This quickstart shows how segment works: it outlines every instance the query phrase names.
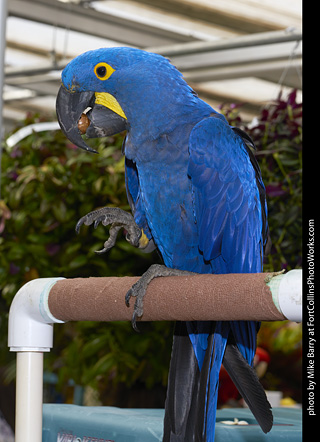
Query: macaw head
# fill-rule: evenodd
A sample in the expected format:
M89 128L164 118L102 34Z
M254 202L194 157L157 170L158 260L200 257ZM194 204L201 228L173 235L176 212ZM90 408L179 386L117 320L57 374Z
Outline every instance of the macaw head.
M58 92L56 107L59 124L66 137L79 147L89 151L93 151L85 142L81 136L84 132L89 137L97 137L113 135L124 130L130 130L141 134L150 129L150 137L156 138L167 123L175 120L177 109L184 103L189 103L195 98L195 94L183 79L181 73L165 58L159 55L132 48L104 48L83 53L70 62L62 72L62 84Z

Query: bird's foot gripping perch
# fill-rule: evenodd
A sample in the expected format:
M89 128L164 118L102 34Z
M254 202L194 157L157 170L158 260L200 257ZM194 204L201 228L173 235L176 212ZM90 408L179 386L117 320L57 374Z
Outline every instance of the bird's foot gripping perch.
M143 315L143 302L148 286L153 279L158 277L165 276L181 276L195 274L191 272L169 268L164 265L156 264L152 264L149 268L131 288L127 293L125 297L125 301L128 308L131 297L135 297L136 299L134 307L134 311L131 322L133 327L135 331L139 331L136 324L137 319Z
M135 247L141 247L141 240L143 232L142 231L135 222L131 214L119 208L111 207L105 207L91 212L82 217L78 222L76 226L76 232L79 234L80 228L83 224L88 226L94 224L95 229L100 223L105 226L110 225L109 232L109 237L104 244L104 248L95 253L101 254L106 252L112 248L115 245L117 236L120 229L123 228L126 230L126 240Z

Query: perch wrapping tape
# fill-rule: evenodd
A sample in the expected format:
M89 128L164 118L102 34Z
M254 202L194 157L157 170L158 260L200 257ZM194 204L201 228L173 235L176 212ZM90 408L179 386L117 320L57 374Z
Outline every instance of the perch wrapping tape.
M275 321L287 319L274 305L271 291L267 283L276 274L268 273L256 273L258 274L198 275L163 277L156 278L149 285L144 300L144 313L141 320L145 321L176 320L244 320ZM140 278L136 277L92 277L86 278L64 279L57 281L50 291L48 302L49 309L54 317L63 321L77 321L81 320L108 321L131 320L135 298L131 298L129 309L125 304L125 296L130 287Z

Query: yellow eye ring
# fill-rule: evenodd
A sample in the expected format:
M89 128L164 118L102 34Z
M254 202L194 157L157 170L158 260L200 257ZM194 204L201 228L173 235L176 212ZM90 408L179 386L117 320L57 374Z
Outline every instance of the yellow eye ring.
M104 62L99 62L94 68L94 72L95 74L99 80L107 80L112 74L115 70L111 66Z

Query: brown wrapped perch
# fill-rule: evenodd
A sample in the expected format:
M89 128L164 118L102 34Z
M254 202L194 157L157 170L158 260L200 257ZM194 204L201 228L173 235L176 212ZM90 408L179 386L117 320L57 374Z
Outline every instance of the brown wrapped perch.
M275 275L270 273L258 273L260 274L197 275L162 277L154 279L148 287L144 301L144 313L141 320L145 321L178 320L184 321L197 320L242 320L275 321L287 319L280 313L274 304L271 291L266 282ZM131 299L131 304L129 308L125 306L125 296L130 287L140 278L136 277L92 277L86 278L65 279L57 281L49 293L48 304L50 311L55 318L64 321L77 321L82 320L105 321L131 320L133 312L134 298Z

